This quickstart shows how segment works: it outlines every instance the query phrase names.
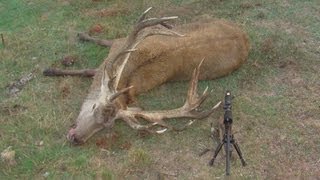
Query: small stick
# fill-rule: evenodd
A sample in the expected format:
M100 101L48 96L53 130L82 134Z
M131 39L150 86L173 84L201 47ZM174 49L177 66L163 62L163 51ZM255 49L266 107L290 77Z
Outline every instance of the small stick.
M48 68L43 71L43 75L48 76L76 76L89 77L93 77L96 73L96 69L91 69L75 70L65 70L53 68Z
M3 46L5 47L5 43L3 34L1 32L1 38Z

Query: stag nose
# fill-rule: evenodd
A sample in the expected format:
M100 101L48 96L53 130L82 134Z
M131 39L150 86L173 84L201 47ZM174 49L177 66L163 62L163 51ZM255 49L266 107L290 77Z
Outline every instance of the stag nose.
M71 128L68 133L67 136L67 138L72 144L77 145L82 144L82 141L81 140L77 138L75 131L75 128Z

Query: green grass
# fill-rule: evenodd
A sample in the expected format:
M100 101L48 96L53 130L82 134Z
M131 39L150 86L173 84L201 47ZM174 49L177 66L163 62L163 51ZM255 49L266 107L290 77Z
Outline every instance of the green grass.
M0 153L10 145L15 150L17 166L10 166L0 161L0 179L28 179L32 178L69 179L75 178L88 179L117 179L121 178L134 179L176 178L181 179L205 179L223 177L225 165L223 157L219 155L214 167L208 167L209 154L202 157L196 156L205 147L215 147L217 142L212 143L209 137L209 124L223 115L221 110L216 112L211 119L196 122L192 127L182 132L171 132L161 135L143 135L131 129L123 122L118 122L114 128L115 137L109 137L105 131L98 134L82 147L71 147L66 141L65 135L69 127L77 116L82 102L88 91L92 79L66 77L62 78L50 78L42 76L41 71L50 66L62 68L59 61L65 56L72 55L77 57L77 63L70 69L90 68L97 67L107 55L109 50L89 43L78 42L76 36L77 32L88 31L96 24L100 24L105 28L102 33L93 35L103 38L117 38L125 36L141 12L149 6L155 7L150 16L176 12L180 19L181 24L204 17L222 18L237 22L250 35L251 49L247 63L237 71L226 77L211 81L200 82L201 91L207 86L215 91L205 105L207 107L223 98L225 90L230 89L235 96L233 108L235 135L249 166L242 168L239 160L233 160L231 172L234 177L248 179L275 179L295 177L308 179L320 176L318 169L319 165L320 142L318 133L320 129L320 86L319 82L320 56L320 37L319 2L315 0L303 1L296 0L288 1L275 0L262 2L255 0L238 1L198 0L155 1L103 0L99 1L67 0L50 1L36 0L23 1L13 0L0 0L0 33L4 35L5 44L0 43ZM177 107L183 103L188 85L186 82L168 83L138 97L140 105L147 109L165 109ZM28 83L17 97L9 97L6 87L9 83L35 70L35 78ZM99 16L98 12L104 9L122 8L128 11L109 16ZM180 120L172 120L170 124L181 125ZM107 139L106 144L97 144L99 139ZM38 144L43 140L43 146Z

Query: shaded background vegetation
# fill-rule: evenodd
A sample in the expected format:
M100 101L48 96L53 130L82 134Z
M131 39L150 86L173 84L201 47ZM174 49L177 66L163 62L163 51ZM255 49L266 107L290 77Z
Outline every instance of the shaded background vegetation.
M236 177L253 178L277 178L298 177L302 178L319 177L320 155L320 94L319 64L320 54L320 3L315 0L304 1L294 0L272 0L268 1L248 0L243 1L231 0L155 0L151 1L135 0L56 0L52 1L34 0L0 0L0 31L5 40L0 45L0 152L11 145L16 154L16 165L11 166L4 162L0 162L0 178L69 178L74 177L112 179L126 178L133 179L154 179L158 178L179 179L203 179L224 177L225 164L224 159L220 154L214 167L207 167L211 154L198 158L198 153L206 146L216 147L217 142L211 143L209 123L220 118L223 113L221 109L210 118L197 122L190 128L180 133L170 132L160 136L148 135L134 131L121 121L117 123L113 132L101 132L82 147L71 147L66 141L65 134L75 118L88 91L91 79L73 77L51 78L42 76L41 71L49 66L62 68L60 61L68 55L76 59L75 65L68 69L92 68L97 67L108 54L108 49L91 44L78 42L76 33L85 31L96 37L113 39L126 36L139 14L151 5L155 8L149 16L162 16L177 15L181 18L175 24L191 22L206 18L223 18L238 23L249 35L252 48L247 63L237 71L229 76L212 81L204 81L200 83L201 89L208 85L214 92L207 105L222 99L226 89L230 89L236 97L234 101L234 129L248 166L243 168L237 157L232 164L232 175ZM187 82L168 83L138 97L140 105L147 109L164 109L177 107L183 103L187 88ZM33 71L35 76L17 96L11 97L8 93L8 84ZM182 124L180 120L170 122L178 125Z

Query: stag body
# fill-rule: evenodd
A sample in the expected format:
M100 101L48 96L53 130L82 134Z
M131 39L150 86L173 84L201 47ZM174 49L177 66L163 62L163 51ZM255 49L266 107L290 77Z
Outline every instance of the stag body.
M158 27L145 32L141 32L142 29L159 24L165 25L163 23L176 17L161 18L159 19L152 18L145 20L145 14L151 9L148 9L140 18L132 33L125 39L119 39L114 41L110 51L109 55L96 72L89 95L82 105L81 111L77 119L76 126L69 131L68 139L75 143L85 142L88 138L96 132L106 127L112 127L116 119L121 119L125 121L133 128L147 130L151 132L161 133L167 129L176 129L164 123L164 119L183 117L197 118L198 119L208 116L218 105L214 106L211 110L203 112L198 112L197 109L208 95L207 88L200 97L197 93L197 83L198 79L212 79L230 74L233 71L241 66L245 62L248 55L249 47L248 39L245 33L234 24L220 20L201 22L183 25L172 30L167 30ZM149 112L136 109L128 109L128 105L134 98L138 94L149 90L161 84L169 81L186 80L191 80L191 82L186 102L181 108L165 111L157 111ZM139 118L146 119L152 123L145 125L139 124ZM157 125L165 127L165 129L153 131L149 129ZM167 35L165 36L156 36L148 37L150 35ZM201 61L202 57L206 60Z

